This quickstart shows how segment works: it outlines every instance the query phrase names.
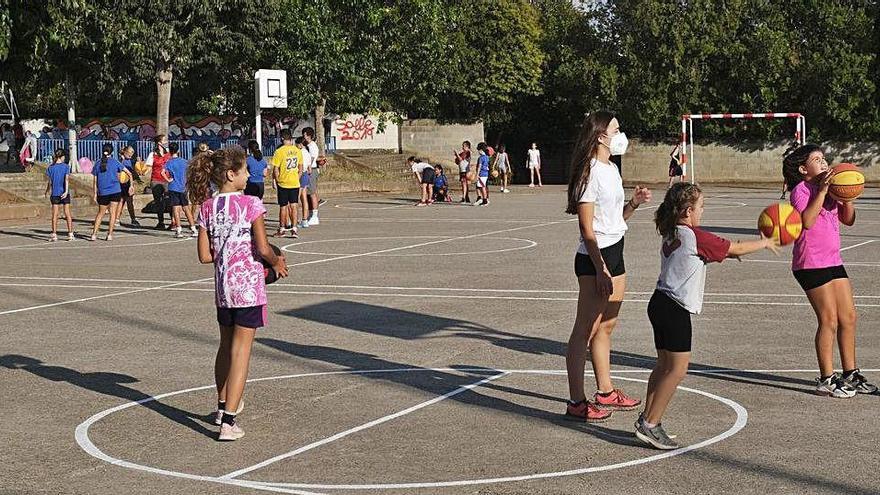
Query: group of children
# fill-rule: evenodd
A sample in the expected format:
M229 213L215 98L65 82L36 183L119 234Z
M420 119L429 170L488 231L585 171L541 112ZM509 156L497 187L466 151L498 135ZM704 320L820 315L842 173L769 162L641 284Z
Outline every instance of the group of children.
M767 249L778 254L778 241L768 238L733 242L700 229L704 208L704 195L698 185L680 182L669 187L653 218L660 237L660 275L647 309L658 357L648 381L644 402L614 387L610 374L611 336L623 301L626 279L623 252L626 221L641 204L651 200L650 191L638 185L627 201L618 169L611 162L611 156L625 154L628 142L615 115L601 110L587 116L573 154L566 213L578 215L581 241L574 263L579 289L577 312L566 355L570 398L565 415L590 423L606 421L614 411L642 409L633 427L636 438L659 449L679 449L679 442L662 427L662 418L678 386L688 371L692 342L691 315L702 311L707 264ZM834 200L826 194L833 174L820 147L805 144L784 158L782 171L791 192L790 203L802 216L804 230L793 246L792 274L807 295L818 320L815 347L821 375L816 380L816 394L840 398L877 393L877 387L867 381L855 363L856 320L852 289L840 255L839 223L852 226L856 218L853 203ZM593 366L597 390L589 401L584 390L584 368L588 352ZM836 373L833 368L833 346L836 338L844 372Z
M512 174L512 166L504 144L500 145L497 151L483 142L477 144L478 156L472 170L471 141L463 141L461 149L453 151L455 163L458 169L461 188L460 204L471 204L470 191L471 182L475 184L478 196L473 206L489 206L489 191L488 182L490 176L497 178L501 186L499 190L502 193L509 193L508 185ZM442 165L438 164L433 165L414 156L410 156L407 161L414 178L421 188L421 197L416 206L424 206L437 202L452 202L449 190L449 183ZM536 168L540 182L540 155L534 155L530 149L528 165L534 174ZM533 156L538 156L534 169L531 161ZM533 151L537 152L536 146L533 142Z
M275 152L271 161L273 186L277 192L277 200L279 207L279 226L274 235L279 238L288 235L298 239L300 229L319 225L318 207L326 201L319 199L317 187L323 160L319 155L319 149L315 141L315 132L313 128L307 127L302 130L302 135L294 139L291 131L287 129L281 131L282 145ZM261 182L261 175L268 165L263 159L262 154L258 152L256 142L249 147L253 164L258 164L253 169L252 175ZM259 187L260 197L262 197L262 187Z

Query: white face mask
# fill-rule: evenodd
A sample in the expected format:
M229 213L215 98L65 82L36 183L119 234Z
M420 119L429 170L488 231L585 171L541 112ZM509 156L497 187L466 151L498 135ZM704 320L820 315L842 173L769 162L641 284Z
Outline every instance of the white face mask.
M625 134L621 132L611 137L609 144L610 155L624 155L628 147L628 140Z

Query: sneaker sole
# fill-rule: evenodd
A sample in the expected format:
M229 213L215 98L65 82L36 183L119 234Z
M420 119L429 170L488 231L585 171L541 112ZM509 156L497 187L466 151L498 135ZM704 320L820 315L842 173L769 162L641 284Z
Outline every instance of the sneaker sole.
M816 395L823 397L827 397L841 399L847 399L855 397L856 393L855 392L851 395L841 395L835 394L832 392L820 391L816 391Z
M613 411L631 411L636 409L641 406L641 401L640 403L630 406L603 405L599 403L595 403L597 408L604 410Z
M681 447L677 445L673 446L661 444L650 437L641 433L637 428L635 431L635 436L640 440L658 449L663 450L675 450Z
M567 419L594 424L599 423L603 423L607 421L607 420L611 418L611 414L605 417L597 419L593 419L580 416L572 414L566 411L565 416Z
M234 441L244 437L245 435L243 431L241 434L226 435L226 436L222 435L218 436L218 440L221 441Z

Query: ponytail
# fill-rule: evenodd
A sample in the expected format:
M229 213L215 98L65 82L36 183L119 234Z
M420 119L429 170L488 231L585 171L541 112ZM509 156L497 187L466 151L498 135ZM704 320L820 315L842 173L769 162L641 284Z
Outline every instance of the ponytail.
M102 149L101 168L101 172L103 173L107 171L107 163L109 158L113 152L113 146L108 143L103 145Z
M659 206L655 213L655 224L659 233L664 239L671 240L675 238L676 226L688 208L696 205L702 192L698 185L687 183L677 183L667 190L666 194L663 201Z
M255 140L250 140L248 143L248 150L255 159L255 160L260 161L264 158L260 148L259 143Z
M195 204L199 204L211 197L211 183L220 188L227 180L226 172L231 171L237 172L246 165L246 152L239 146L233 146L217 151L211 154L205 153L198 154L191 159L189 165L186 186L190 200Z

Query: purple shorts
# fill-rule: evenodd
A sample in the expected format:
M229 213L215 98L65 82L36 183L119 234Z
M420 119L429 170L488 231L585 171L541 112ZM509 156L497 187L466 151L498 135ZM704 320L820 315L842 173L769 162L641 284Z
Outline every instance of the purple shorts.
M217 307L217 320L219 325L230 327L235 325L248 328L259 328L265 326L267 315L266 305L237 308L225 308Z

